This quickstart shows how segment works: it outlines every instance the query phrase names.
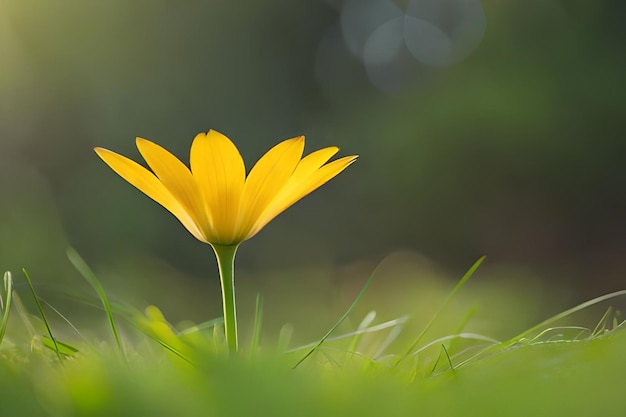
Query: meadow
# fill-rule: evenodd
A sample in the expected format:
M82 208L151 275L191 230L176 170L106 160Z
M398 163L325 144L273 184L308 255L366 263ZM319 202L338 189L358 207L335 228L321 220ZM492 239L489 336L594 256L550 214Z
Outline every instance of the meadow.
M436 309L423 308L417 326L407 324L416 317L404 316L380 322L373 310L360 317L359 305L377 276L373 273L347 309L326 334L309 344L293 347L289 335L294 329L284 325L277 334L264 335L263 315L273 308L263 305L259 294L250 334L237 352L229 352L221 318L182 328L171 325L155 305L141 311L119 300L112 302L89 267L71 248L67 256L93 288L93 294L73 299L92 310L91 326L78 328L56 308L40 297L26 270L20 278L6 272L4 279L0 382L3 395L2 416L149 416L344 415L435 415L439 416L526 415L621 415L624 407L620 398L623 375L626 367L623 357L626 339L620 312L609 306L621 303L624 291L597 298L558 314L503 341L472 331L475 312L467 307L483 288L471 289L472 274L480 275L479 260L452 290L425 286L429 297L438 297ZM520 295L498 290L489 297L499 297L498 304L510 306L481 324L495 331L502 322L524 314L513 300ZM22 300L30 301L35 310L29 311ZM306 311L315 318L317 311Z

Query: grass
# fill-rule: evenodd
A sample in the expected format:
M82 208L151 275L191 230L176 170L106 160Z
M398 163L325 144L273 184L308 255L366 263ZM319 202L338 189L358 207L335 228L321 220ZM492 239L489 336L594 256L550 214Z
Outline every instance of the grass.
M623 415L622 384L626 369L626 334L620 313L611 307L626 291L608 294L564 311L502 342L466 329L475 311L459 318L453 333L438 337L430 336L442 313L483 261L479 260L449 293L421 332L414 336L407 334L407 316L377 323L375 311L355 318L356 307L376 274L375 270L346 311L320 340L298 347L289 347L289 327L283 330L276 345L262 344L263 312L262 296L257 296L251 342L242 346L238 355L229 355L221 318L180 330L171 325L156 306L141 312L122 303L110 301L97 277L74 250L67 255L95 292L111 333L88 335L86 329L63 332L55 329L55 321L69 322L60 312L45 302L36 291L36 282L24 270L24 277L31 294L17 293L11 273L6 273L0 299L0 371L0 416L247 416L251 415L292 416L501 416ZM576 316L608 303L607 309L591 327L576 325ZM36 314L28 312L20 299L28 294L35 300ZM348 326L348 319L357 320L351 331L336 332Z

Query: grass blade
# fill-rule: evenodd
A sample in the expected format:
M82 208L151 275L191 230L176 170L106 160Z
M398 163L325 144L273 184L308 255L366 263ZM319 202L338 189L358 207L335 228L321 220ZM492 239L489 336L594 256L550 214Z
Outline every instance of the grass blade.
M41 339L42 344L46 347L52 350L58 349L59 353L69 358L80 351L78 349L70 345L57 340L57 342L44 335Z
M74 249L70 247L67 250L67 255L71 263L93 288L98 295L102 303L112 332L121 355L124 359L126 357L119 333L114 319L111 306L105 291L101 284L93 272L86 263Z
M404 329L404 326L408 319L408 316L404 316L397 320L396 321L397 323L392 329L382 343L381 343L373 357L376 361L377 360L382 357L387 349L400 335Z
M53 311L55 313L82 339L85 343L89 344L89 342L82 334L74 324L64 315L57 309L44 299L39 300L48 306L47 307Z
M486 258L485 255L477 260L459 281L453 289L448 295L442 304L407 351L407 352L398 359L394 365L395 368L408 357L417 347L425 335L432 326L438 317L443 311L461 288L471 277Z
M49 337L53 344L55 351L60 362L62 362L62 359L58 344L52 333L51 328L48 321L44 311L41 303L32 283L31 279L28 273L24 267L22 271L24 275L32 294L41 317L44 323L48 333Z
M281 326L279 333L278 341L277 344L276 349L277 353L290 352L287 350L293 335L293 326L288 323Z
M31 316L27 311L18 293L16 291L13 295L13 299L14 307L16 311L18 316L22 321L26 329L31 340L38 334L31 320Z
M13 282L11 274L8 270L4 275L4 288L6 296L6 301L2 303L2 318L0 324L0 345L3 340L6 333L6 329L8 324L9 314L12 302L12 292ZM2 299L0 296L0 302Z
M613 312L613 310L612 306L609 306L607 310L604 315L603 315L594 329L591 333L592 338L593 337L597 335L602 334L606 329L610 317Z
M453 372L455 371L448 350L445 345L446 344L441 344L441 349L438 357L430 373L432 375L434 374L440 362L443 353L446 357L448 361L449 369Z
M214 329L215 327L222 326L224 322L223 317L217 317L219 318L212 319L203 323L198 324L185 329L178 332L178 335L183 335L201 332L211 329Z
M250 351L251 356L254 356L257 352L260 346L260 337L261 333L263 316L262 303L262 299L261 294L257 293L256 301L254 326L251 344Z
M463 333L463 332L467 325L476 313L478 311L477 308L471 308L468 312L453 333L458 334ZM459 339L452 339L449 344L447 348L449 352L455 352L456 345L459 341Z
M407 320L407 316L402 316L402 317L362 329L357 329L356 331L350 332L336 336L327 338L326 341L336 341L364 334L377 332L391 328L397 328L403 325ZM285 351L288 353L295 352L302 350L308 349L316 345L319 342L314 342L294 348Z
M626 295L626 290L622 290L604 295L582 303L578 305L553 316L526 330L513 338L499 344L488 347L457 365L457 369L462 366L469 364L495 351L509 348L527 338L530 334L538 332L555 322L592 306L611 299Z
M154 336L148 335L151 339L158 343L158 344L178 357L193 366L197 366L197 365L194 361L178 350L169 344L158 338Z
M377 313L372 309L365 317L361 322L357 328L357 330L354 334L348 348L348 358L352 357L352 353L356 352L359 343L362 338L363 330L367 329L375 319Z
M343 315L331 328L297 363L291 368L294 369L298 367L302 363L319 348L334 331L346 320L356 307L360 301L367 290L373 279L380 265L380 263L370 275L359 293L351 305L348 309Z
M578 305L553 316L534 326L518 335L507 342L506 343L506 348L514 344L519 340L528 336L528 335L538 331L543 328L559 320L604 301L621 296L626 295L626 290L622 290L604 295L582 303Z

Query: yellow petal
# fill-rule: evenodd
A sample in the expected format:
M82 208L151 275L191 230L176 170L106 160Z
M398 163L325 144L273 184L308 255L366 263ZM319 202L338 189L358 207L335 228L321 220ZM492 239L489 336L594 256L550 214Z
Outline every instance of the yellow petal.
M193 236L202 241L207 242L207 240L187 211L153 173L137 163L125 157L103 148L95 148L95 151L102 160L115 172L123 178L173 214Z
M335 147L327 147L314 152L308 155L299 162L293 173L285 185L278 194L266 208L260 218L264 218L266 213L274 213L281 207L287 204L291 197L301 186L302 182L312 175L333 156L338 152L339 148ZM282 211L280 209L272 218Z
M237 237L242 240L248 239L251 228L266 208L281 190L293 173L302 156L304 145L304 137L302 136L281 142L268 151L253 167L246 180L240 205L241 209L241 216L238 224Z
M313 165L308 166L296 175L298 169L280 193L275 199L258 218L251 230L249 237L251 237L257 233L268 223L288 208L313 191L320 187L340 173L357 159L358 155L354 155L341 158L325 165L318 169L312 170L310 169Z
M244 162L236 146L225 136L211 129L207 134L202 133L197 135L193 142L190 153L190 162L192 174L198 185L212 220L216 243L228 243L232 241L239 213L239 205L244 185L246 172Z
M327 147L311 153L302 159L298 164L292 175L285 186L288 187L292 184L296 184L298 183L312 174L317 170L339 151L339 147ZM284 192L285 188L284 186L280 194Z
M160 146L146 139L136 138L136 145L145 160L154 173L175 198L179 201L202 231L209 241L213 240L212 228L205 205L196 183L189 169L179 160L169 152Z
M302 198L323 185L343 171L357 159L359 155L351 155L333 161L323 166L304 181L300 185L297 192L293 194L291 199L285 209L287 208Z

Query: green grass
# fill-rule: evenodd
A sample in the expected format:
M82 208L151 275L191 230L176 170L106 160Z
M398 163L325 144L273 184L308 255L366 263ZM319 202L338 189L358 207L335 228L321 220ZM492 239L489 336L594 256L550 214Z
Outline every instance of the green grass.
M442 314L482 261L478 261L442 301L421 333L407 334L409 316L378 322L375 311L355 318L356 307L376 274L372 274L351 305L326 334L310 344L297 347L289 346L289 328L285 328L274 344L263 343L263 298L257 297L251 341L242 345L238 355L229 354L223 334L223 322L220 318L183 329L174 328L154 305L142 313L119 302L111 302L94 273L73 250L67 255L95 291L102 317L111 332L70 327L70 332L55 329L70 321L37 294L37 281L23 272L29 293L17 293L11 274L6 273L1 294L0 361L0 416L372 416L560 416L624 416L622 388L626 367L626 334L620 314L610 306L626 294L623 290L573 307L503 342L465 329L476 313L470 310L446 336L430 336ZM592 327L575 325L576 318L594 306L607 308ZM27 312L21 298L34 300L36 313ZM507 320L504 315L491 320Z

